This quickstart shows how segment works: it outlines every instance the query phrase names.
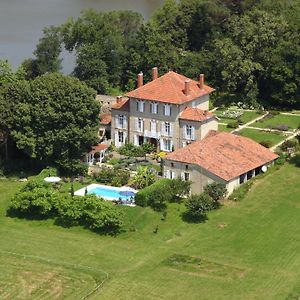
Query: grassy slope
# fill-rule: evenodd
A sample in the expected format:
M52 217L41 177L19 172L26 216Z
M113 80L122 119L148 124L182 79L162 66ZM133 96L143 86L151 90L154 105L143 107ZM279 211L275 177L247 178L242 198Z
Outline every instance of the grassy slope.
M245 128L238 132L243 136L250 138L259 143L263 141L267 141L267 140L272 142L272 145L274 145L278 143L284 139L286 137L281 134L277 134L273 132L266 132L254 129Z
M259 122L259 121L252 124L250 125L254 127L264 128L268 127L270 125L276 126L277 125L283 125L281 124L287 125L290 127L290 131L292 129L297 129L300 124L300 116L298 115L287 115L279 114L281 115L277 115L272 118L262 122Z
M250 299L285 299L292 291L300 292L299 280L300 274L300 223L299 219L300 205L300 169L288 164L280 170L256 182L243 202L231 204L209 214L209 221L204 224L188 224L181 221L180 214L183 208L177 205L171 205L166 222L160 221L160 215L148 209L136 208L124 208L129 211L128 222L133 224L138 231L124 233L117 237L103 237L79 228L66 229L55 226L52 221L27 221L3 217L3 210L13 192L20 184L0 181L0 197L1 213L0 220L1 256L6 254L2 251L9 251L42 257L44 262L49 259L56 262L56 266L70 264L80 264L82 269L90 267L102 274L103 270L109 273L109 278L92 298L97 299ZM190 270L166 265L161 262L175 253L197 256L204 260L202 266ZM74 283L74 295L86 290L87 286L95 286L94 282L88 280L89 273L76 270L73 274L74 279L61 287L69 292ZM21 290L22 282L18 284L10 277L11 265L4 260L3 276ZM153 234L153 230L158 223L159 227L158 234ZM39 268L40 274L50 266ZM75 279L79 277L83 279L79 283ZM27 268L22 266L20 274ZM219 224L225 224L224 228L220 228ZM70 272L65 269L60 273Z

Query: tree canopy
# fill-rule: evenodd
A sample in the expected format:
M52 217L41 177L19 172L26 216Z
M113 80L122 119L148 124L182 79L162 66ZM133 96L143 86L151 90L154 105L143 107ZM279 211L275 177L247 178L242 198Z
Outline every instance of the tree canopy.
M77 172L76 168L81 160L83 155L97 140L99 106L95 99L95 91L88 87L77 79L59 74L55 73L41 76L31 81L16 81L7 86L2 93L3 100L10 106L10 109L13 113L12 123L8 124L11 136L16 143L17 147L27 153L30 157L35 158L47 164L55 162L63 171L70 173Z

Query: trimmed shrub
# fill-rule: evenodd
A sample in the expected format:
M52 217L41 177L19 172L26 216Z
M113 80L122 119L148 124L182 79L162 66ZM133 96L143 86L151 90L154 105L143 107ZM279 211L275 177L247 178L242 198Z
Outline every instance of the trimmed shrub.
M289 126L285 124L279 124L275 125L269 125L268 128L281 131L287 131L289 130Z
M135 199L135 203L140 206L150 206L156 210L162 210L166 207L166 203L171 202L178 201L189 192L190 182L184 184L182 180L178 180L166 179L165 178L157 181L151 185L143 189L136 194Z
M238 121L232 121L234 122L230 122L227 124L227 128L230 128L235 129L239 127L239 125Z
M261 145L267 148L268 148L272 147L272 143L273 145L272 141L268 140L263 140L265 141L261 141L260 144Z
M192 195L188 198L185 204L185 205L187 209L187 214L191 217L195 219L201 219L206 217L206 213L211 210L214 209L214 200L206 193L201 193L203 194L198 194Z

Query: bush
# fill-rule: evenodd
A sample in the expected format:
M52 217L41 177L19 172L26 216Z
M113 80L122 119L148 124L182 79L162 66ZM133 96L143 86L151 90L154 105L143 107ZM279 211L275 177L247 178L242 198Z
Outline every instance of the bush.
M170 183L171 179L162 179L158 181L157 181L153 184L145 188L137 193L135 197L135 203L140 206L146 207L147 206L151 206L153 209L158 210L163 210L166 206L166 202L170 202L174 196L170 187Z
M279 147L284 151L285 151L289 148L294 148L298 145L298 141L296 140L294 140L290 139L292 140L287 140Z
M228 199L230 200L237 201L241 201L246 195L250 189L253 183L253 180L251 180L244 183L241 185L235 190L233 192L229 197Z
M271 146L273 145L272 141L268 140L263 140L265 141L261 141L260 144L261 145L267 148L273 147Z
M188 194L190 186L190 182L185 182L179 179L174 180L170 179L164 179L159 180L147 187L138 192L135 197L135 203L140 206L150 206L156 210L163 210L166 206L166 202L176 202L180 201L182 197Z
M123 224L123 215L119 208L112 203L99 198L93 195L89 195L82 198L81 196L82 206L82 221L84 225L90 229L110 233L115 233L119 232Z
M58 217L57 218L58 223L71 226L74 225L81 225L93 230L114 234L119 232L123 223L123 216L116 205L110 202L99 198L94 195L89 195L82 197L71 197L68 195L62 195L50 189L43 188L32 183L19 192L13 197L8 212L32 218Z
M51 190L44 188L37 187L31 190L25 190L18 193L12 198L11 203L9 207L9 211L29 217L34 217L38 218L45 217L49 217L54 214L55 210L55 204L58 200L59 194Z
M111 184L118 187L126 185L128 183L130 176L130 174L128 170L120 169L116 170L115 169L114 176L112 179Z
M127 184L129 180L130 176L130 172L121 168L120 169L102 168L99 173L95 175L95 180L98 182L105 184L110 184L116 186L122 186Z
M175 179L171 180L169 184L173 194L174 194L172 201L173 202L177 202L181 201L181 199L189 194L190 190L191 182L189 181L185 181L179 178L177 179Z
M156 149L154 145L150 143L146 142L148 143L145 143L141 146L143 150L144 153L149 154L155 152Z
M207 185L204 189L204 193L206 193L213 199L214 203L214 208L217 208L219 204L218 201L225 197L227 193L226 185L224 184L214 182L214 183Z
M230 122L227 124L227 128L230 128L235 129L239 127L239 125L238 121L232 121L234 122Z
M280 124L276 125L269 125L268 128L281 131L287 131L289 130L289 126L285 124Z
M139 167L137 170L137 174L133 177L132 184L136 189L141 189L149 186L155 182L155 175L153 172L152 173L148 167Z
M201 194L191 195L187 200L185 204L187 211L186 213L191 217L195 219L202 219L206 217L206 213L211 210L214 209L214 201L207 193L203 193Z

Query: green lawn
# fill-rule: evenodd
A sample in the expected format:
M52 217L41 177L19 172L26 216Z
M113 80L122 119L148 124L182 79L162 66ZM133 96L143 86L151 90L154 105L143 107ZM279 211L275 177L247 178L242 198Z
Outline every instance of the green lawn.
M79 299L94 288L99 287L91 298L96 299L261 299L286 299L293 294L297 300L300 295L300 192L299 187L300 169L292 165L285 165L279 170L256 181L246 198L242 202L228 204L208 215L209 219L206 223L194 224L185 223L181 219L183 206L175 204L170 205L166 221L161 221L161 214L142 208L124 208L127 212L127 228L133 228L116 237L101 236L78 227L64 228L56 226L52 220L42 221L30 221L5 217L5 210L11 197L23 184L4 180L0 181L0 249L1 255L0 266L0 299ZM157 224L159 229L157 234L152 233Z
M285 138L285 136L279 133L271 132L267 132L259 130L247 128L245 128L238 132L243 136L250 138L259 143L263 141L270 141L272 142L272 146L275 145L281 141Z
M290 129L288 130L296 129L299 127L300 123L300 115L287 115L279 114L270 119L266 120L262 122L259 121L252 124L250 126L262 128L266 128L270 125L274 126L275 125L288 125Z
M225 125L219 124L218 127L219 132L220 131L230 132L234 129L230 128L229 128Z
M241 120L243 123L247 123L256 118L260 116L262 114L260 114L256 111L248 111L237 109L230 109L228 110L238 111L242 111L243 113L242 117L241 115ZM214 112L215 116L216 114L220 120L221 123L229 123L235 121L235 119L233 119L222 117L222 113L229 109L218 109Z

